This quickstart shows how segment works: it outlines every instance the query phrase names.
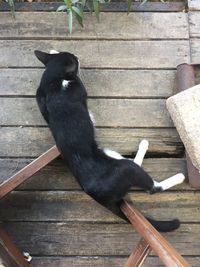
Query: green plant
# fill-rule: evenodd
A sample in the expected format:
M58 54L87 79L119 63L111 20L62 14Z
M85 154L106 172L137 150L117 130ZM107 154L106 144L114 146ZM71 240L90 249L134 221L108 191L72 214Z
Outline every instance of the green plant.
M14 0L5 0L8 4L10 7L12 14L12 15L15 19L15 9Z
M105 0L64 0L64 5L59 6L57 10L59 12L66 12L68 16L68 22L69 32L72 33L73 23L73 16L74 14L76 18L80 25L83 27L84 12L83 14L83 12L85 8L95 12L97 19L99 22L100 4L105 3Z
M97 20L99 21L100 8L100 4L103 4L107 2L109 2L112 0L63 0L64 2L64 4L58 7L57 12L66 12L68 16L68 23L69 33L72 33L73 25L73 14L76 18L76 19L83 28L84 15L84 11L86 8L90 10L95 12ZM130 12L133 0L127 0L127 11ZM141 5L145 4L148 0L140 0L141 4ZM164 2L164 0L159 0L162 2Z

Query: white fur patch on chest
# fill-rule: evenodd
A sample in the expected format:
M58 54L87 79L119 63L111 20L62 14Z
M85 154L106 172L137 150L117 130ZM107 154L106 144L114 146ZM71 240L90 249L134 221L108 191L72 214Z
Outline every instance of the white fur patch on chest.
M106 155L112 158L119 160L123 159L125 158L121 156L118 152L111 150L107 148L104 148L103 151Z
M62 86L63 90L67 89L68 86L70 82L71 81L65 80L62 81Z

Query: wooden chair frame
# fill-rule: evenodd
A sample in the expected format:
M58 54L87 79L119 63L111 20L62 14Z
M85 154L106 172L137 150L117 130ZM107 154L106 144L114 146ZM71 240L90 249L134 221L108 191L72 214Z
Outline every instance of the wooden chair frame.
M124 266L125 267L137 267L141 266L144 261L151 251L152 250L156 253L164 264L168 267L190 267L191 265L184 260L184 259L168 242L144 217L144 216L129 203L124 199L121 209L127 217L135 229L142 237L134 250L131 254ZM56 146L54 146L47 151L28 165L19 171L14 175L0 185L0 199L2 198L30 177L49 163L60 155L60 154ZM29 267L31 266L24 258L20 253L7 234L1 225L0 230L0 255L7 266L12 267Z

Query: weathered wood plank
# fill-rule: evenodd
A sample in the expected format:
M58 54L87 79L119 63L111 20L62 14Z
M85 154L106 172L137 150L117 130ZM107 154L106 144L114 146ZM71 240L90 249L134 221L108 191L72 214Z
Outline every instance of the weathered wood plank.
M190 37L193 38L199 38L200 36L199 27L200 29L200 13L198 12L189 12L189 21L190 33Z
M88 255L94 256L103 255L129 256L134 245L138 241L139 237L134 231L130 224L97 224L59 223L22 223L17 223L7 223L5 225L14 241L15 241L18 247L24 251L29 251L33 255L64 255L69 256L75 255L79 256ZM171 244L183 255L200 255L200 241L199 236L200 228L200 224L183 224L180 229L173 233L169 233L165 235Z
M188 39L187 13L131 13L127 17L127 13L106 13L102 12L100 16L100 23L98 23L94 14L89 13L85 14L84 30L76 22L74 24L73 34L68 34L67 17L65 13L49 12L51 13L43 12L32 13L22 12L17 12L16 19L13 23L13 20L9 13L6 12L1 14L0 20L1 38L49 38L80 39L84 38L96 39L169 39ZM163 27L163 25L167 25L167 27ZM144 23L145 20L149 23Z
M97 127L173 127L173 123L168 112L166 108L166 101L163 99L89 99L88 103L89 107L93 114L95 119L95 123ZM0 125L19 125L25 126L30 125L42 126L46 125L36 103L36 100L31 98L0 98Z
M103 207L82 191L78 192L57 191L41 192L40 191L28 192L18 191L8 195L0 201L0 212L2 221L31 221L38 222L42 221L71 222L69 221L78 222L123 222L123 220L112 214L110 211ZM199 222L200 220L199 206L200 198L200 192L165 192L158 195L150 195L147 193L138 192L130 192L128 196L134 203L135 207L139 209L142 213L155 219L164 220L174 219L174 217L178 218L183 222ZM174 209L177 212L174 214Z
M199 50L200 44L200 39L192 39L190 40L191 52L191 63L198 64L200 63L200 48Z
M82 266L92 267L96 266L97 267L122 267L125 263L127 259L126 257L116 257L118 256L112 257L88 257L83 257L78 256L74 257L34 257L33 259L33 263L35 267L44 267L48 266L65 267L84 267ZM157 257L153 257L149 256L143 264L142 266L144 267L148 267L152 266L157 267L163 267L163 265ZM184 257L193 267L199 267L200 258L199 256L187 257L188 256Z
M124 155L130 155L136 152L138 148L139 142L143 139L148 139L150 143L148 152L155 154L178 154L184 152L183 145L175 129L153 129L149 128L139 129L102 129L96 129L97 141L101 147L107 147L115 150L119 152ZM0 157L36 157L42 154L48 149L55 144L48 128L26 127L0 127Z
M185 1L173 1L165 2L165 5L160 2L153 2L149 1L143 5L142 6L140 2L133 2L132 4L131 11L138 12L159 12L174 12L181 11L181 12L185 10ZM56 2L52 1L50 2L16 2L15 5L15 10L18 11L54 11L63 3L61 2ZM103 11L116 12L116 11L121 12L127 12L128 7L127 6L127 2L125 1L111 1L113 2L106 3L101 6L101 10ZM9 5L8 4L3 2L0 6L0 11L10 11Z
M149 97L151 98L168 97L176 93L175 76L175 70L123 70L81 69L81 78L85 85L89 96L94 97L121 97L136 98L140 97L142 98ZM1 69L0 84L0 96L9 96L18 95L34 96L38 87L43 70L39 69Z
M77 55L80 59L81 65L82 67L109 68L125 68L129 69L134 68L153 68L157 69L162 68L175 68L180 63L189 61L190 57L189 42L188 40L167 41L100 41L92 40L88 41L84 40L74 41L70 41L62 40L58 41L52 40L53 41L29 40L0 40L0 67L39 67L43 65L35 58L33 51L37 49L47 51L51 49L55 49L59 51L68 51Z
M188 1L188 6L189 10L198 10L199 12L200 8L200 0L188 0L187 3Z
M57 159L48 165L19 187L19 189L28 190L79 190L80 187L68 169L63 163L61 159ZM185 159L175 158L149 158L144 160L143 168L155 179L158 181L160 181L180 172L184 173L187 177L186 164ZM0 183L6 180L12 175L21 169L32 161L31 159L22 159L0 159L0 170L1 168L0 177ZM177 186L172 188L172 190L194 190L189 187L187 179L183 184Z

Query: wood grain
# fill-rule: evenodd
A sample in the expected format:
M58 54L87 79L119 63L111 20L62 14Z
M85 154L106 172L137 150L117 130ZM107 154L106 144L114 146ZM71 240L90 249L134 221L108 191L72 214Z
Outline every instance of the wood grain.
M53 222L57 221L62 222L119 222L123 222L123 221L103 207L82 191L78 192L57 191L41 192L37 191L29 192L18 191L8 195L0 201L0 207L1 219L4 221L14 221ZM191 223L200 221L199 205L200 199L200 192L194 192L164 192L159 194L151 195L140 192L132 192L128 194L128 198L134 201L134 206L147 216L160 220L168 220L176 218L180 219L183 222L187 222ZM173 213L175 209L177 213Z
M198 39L192 38L190 42L191 50L191 63L198 64L200 63L200 49L199 51L200 43L200 39Z
M52 255L57 256L61 255L68 256L72 255L82 256L84 255L97 256L101 255L126 256L130 255L132 249L135 243L138 241L139 237L132 229L131 225L125 224L113 224L73 223L52 223L38 222L14 223L7 222L6 227L12 238L16 243L18 247L26 251L30 251L32 255L46 255L44 256ZM200 255L200 242L199 238L200 226L199 224L182 224L180 229L174 232L164 235L171 244L176 248L177 248L182 255Z
M200 25L200 20L199 22L200 14L199 12L192 11L194 12L189 12L189 17L188 15L189 21L190 33L190 37L193 38L198 38L200 37L200 33L198 29L199 29ZM200 8L200 1L199 3L199 10Z
M169 114L166 108L166 101L162 99L89 99L88 103L89 109L93 113L95 120L96 127L146 127L173 127L173 124ZM0 98L0 126L6 125L11 126L11 125L28 126L42 126L46 125L42 116L39 110L35 99L29 98Z
M165 98L175 94L176 90L175 81L175 71L171 70L125 70L81 69L81 78L87 90L89 97L108 97L147 98L156 98L163 97ZM29 96L35 96L37 87L38 87L43 70L39 69L1 69L0 82L0 96L18 96L22 95Z
M96 131L97 140L101 148L102 147L107 147L115 150L119 152L124 155L130 155L136 152L138 148L139 142L143 139L148 139L150 143L148 153L159 154L171 154L171 155L183 153L183 145L175 129L153 129L149 128L137 129L131 129L98 128ZM0 127L0 157L36 157L42 154L48 149L55 144L55 143L48 128L26 127Z
M108 257L98 257L100 256L94 257L82 257L79 256L75 257L35 257L33 258L33 262L34 266L43 267L49 266L64 267L84 267L82 266L92 267L96 266L97 267L121 267L125 263L126 259L125 257L116 257L118 256L112 257L114 256ZM163 267L163 265L157 257L153 257L149 256L146 260L144 264L141 266L145 267L149 267L151 266L158 267ZM192 257L189 257L185 256L184 258L194 267L199 267L200 257L196 256Z
M190 59L189 40L165 41L116 41L76 40L63 40L57 41L53 40L49 41L41 40L0 40L0 67L41 67L42 65L36 58L34 55L34 50L40 50L49 51L53 49L60 51L68 51L78 56L82 67L95 68L125 68L129 69L136 68L153 68L157 69L162 68L174 68L179 64L183 62L188 62Z
M106 13L102 12L100 16L100 23L98 23L94 14L88 13L84 14L84 28L82 28L75 21L74 26L73 33L69 36L67 24L67 17L65 13L49 12L51 13L43 12L39 12L35 13L31 12L17 12L16 19L13 23L13 20L9 13L6 12L1 14L0 21L1 34L0 38L11 38L15 39L22 38L46 38L50 39L54 38L75 39L121 39L125 40L132 39L188 39L187 14L183 13L130 13L127 17L127 13ZM167 25L167 27L163 27L163 25ZM144 23L145 21L149 23Z

